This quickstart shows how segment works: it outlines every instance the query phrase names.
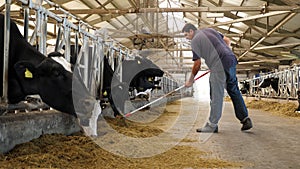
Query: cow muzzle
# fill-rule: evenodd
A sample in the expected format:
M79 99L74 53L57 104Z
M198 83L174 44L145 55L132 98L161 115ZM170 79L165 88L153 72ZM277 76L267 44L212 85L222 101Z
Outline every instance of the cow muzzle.
M95 100L91 103L91 101L90 100L86 101L84 101L83 106L85 110L84 112L76 112L79 122L80 125L86 136L97 136L97 124L98 118L102 111L99 101Z

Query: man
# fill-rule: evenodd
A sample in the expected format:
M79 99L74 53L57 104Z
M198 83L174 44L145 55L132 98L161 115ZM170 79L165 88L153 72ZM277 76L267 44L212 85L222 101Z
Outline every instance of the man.
M209 120L204 127L196 130L198 132L218 133L218 123L221 117L223 105L224 89L226 87L228 93L233 103L234 107L235 114L242 124L241 131L252 129L252 124L251 120L248 116L248 111L238 87L238 84L236 74L236 70L237 60L234 54L229 47L230 45L230 40L215 30L211 28L207 28L199 30L192 24L188 23L183 27L182 31L187 39L191 40L191 44L193 55L193 60L194 62L190 78L186 81L185 86L188 87L192 86L195 76L200 69L202 57L205 61L211 72L209 80L210 88L210 113Z

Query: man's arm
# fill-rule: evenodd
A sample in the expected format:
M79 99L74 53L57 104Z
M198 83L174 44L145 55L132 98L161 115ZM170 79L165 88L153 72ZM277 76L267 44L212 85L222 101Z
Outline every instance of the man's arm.
M200 69L201 65L201 59L196 59L198 60L195 60L193 65L190 77L186 82L185 85L187 87L193 86L192 85L194 81L194 78Z

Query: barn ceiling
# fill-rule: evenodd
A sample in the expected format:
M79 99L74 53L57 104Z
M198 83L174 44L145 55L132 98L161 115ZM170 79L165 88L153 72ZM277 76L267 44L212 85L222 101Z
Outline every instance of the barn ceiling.
M42 5L49 10L58 15L62 15L61 9L68 11L79 19L90 25L89 29L103 32L111 38L119 42L130 49L135 49L152 60L170 73L183 72L189 72L192 66L190 46L189 42L183 36L181 29L187 21L194 24L200 28L211 27L217 30L230 38L232 42L232 48L239 62L237 69L240 73L244 73L254 71L271 71L278 68L279 65L291 65L298 62L300 55L300 26L299 22L300 18L300 0L51 0L44 0ZM15 19L22 23L22 10L20 10L21 2L12 0L13 5L11 15ZM5 11L4 2L0 2L0 11ZM55 29L48 29L50 35L55 36ZM49 5L48 1L59 5Z

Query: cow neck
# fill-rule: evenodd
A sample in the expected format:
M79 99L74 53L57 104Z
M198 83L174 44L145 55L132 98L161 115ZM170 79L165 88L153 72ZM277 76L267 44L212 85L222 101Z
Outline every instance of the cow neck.
M46 57L26 41L23 38L19 40L17 46L22 46L22 47L18 53L20 53L20 54L16 56L18 57L17 60L20 61L27 61L35 65L37 65L43 61Z

